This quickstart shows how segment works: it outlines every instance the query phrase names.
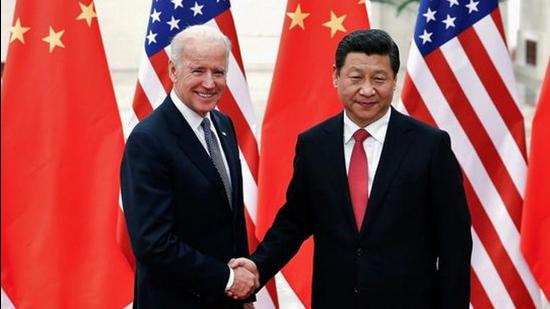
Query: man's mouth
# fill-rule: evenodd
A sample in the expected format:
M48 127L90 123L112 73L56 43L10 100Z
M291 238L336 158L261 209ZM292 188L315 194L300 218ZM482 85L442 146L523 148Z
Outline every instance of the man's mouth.
M214 93L209 93L195 92L197 95L203 98L210 98L214 96L216 94Z

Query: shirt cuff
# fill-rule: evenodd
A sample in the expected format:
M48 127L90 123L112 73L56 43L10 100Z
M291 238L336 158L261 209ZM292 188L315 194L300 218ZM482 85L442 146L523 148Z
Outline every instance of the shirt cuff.
M226 286L225 291L228 291L231 287L233 285L234 279L234 270L230 267L228 265L229 269L229 277Z

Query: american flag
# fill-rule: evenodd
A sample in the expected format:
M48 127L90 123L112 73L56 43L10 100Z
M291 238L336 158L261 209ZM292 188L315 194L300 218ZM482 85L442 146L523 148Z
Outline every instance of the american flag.
M169 46L172 37L182 30L191 25L204 24L221 30L232 41L232 49L229 59L227 82L227 89L217 107L223 112L229 115L234 123L238 139L241 160L248 235L251 250L255 249L258 242L254 234L256 221L258 154L255 119L233 20L229 0L153 0L148 22L144 47L133 104L133 114L131 118L130 129L127 133L141 120L161 104L171 89L172 83L169 78L167 67L170 54ZM274 308L275 292L270 293L264 288L257 295L256 308Z
M521 212L526 176L526 158L524 128L511 62L507 47L497 0L421 0L414 36L410 50L401 100L409 114L447 131L451 136L453 149L461 165L465 177L464 182L472 218L473 253L471 265L471 282L472 286L471 303L474 308L534 308L540 305L539 290L520 252L520 234Z

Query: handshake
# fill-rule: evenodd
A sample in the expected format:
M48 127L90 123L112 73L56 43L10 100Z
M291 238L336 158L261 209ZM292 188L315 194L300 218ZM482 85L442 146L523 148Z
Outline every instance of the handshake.
M260 285L259 280L259 272L254 262L249 259L245 258L238 258L229 260L228 266L232 268L234 273L234 279L233 283L229 289L225 292L227 296L236 299L245 299L252 295L256 289L258 289Z

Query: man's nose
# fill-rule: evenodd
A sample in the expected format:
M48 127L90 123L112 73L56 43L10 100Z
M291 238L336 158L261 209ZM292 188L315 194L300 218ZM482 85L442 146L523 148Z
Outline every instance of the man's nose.
M208 72L207 74L206 72L204 79L202 83L203 87L208 88L210 89L215 87L215 84L214 79L212 73Z
M375 94L375 89L369 81L365 81L360 87L360 94L366 96L371 96Z

